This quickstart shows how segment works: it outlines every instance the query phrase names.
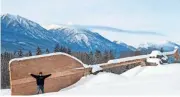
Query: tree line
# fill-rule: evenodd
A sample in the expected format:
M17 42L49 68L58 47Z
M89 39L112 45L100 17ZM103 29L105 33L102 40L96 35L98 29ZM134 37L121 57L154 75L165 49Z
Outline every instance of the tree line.
M1 87L4 88L10 88L9 83L9 69L8 65L10 60L14 58L18 58L30 56L37 55L59 52L63 52L71 55L77 58L87 65L91 65L96 64L105 63L112 59L115 59L115 55L113 51L112 50L108 50L102 51L98 50L87 52L77 52L73 51L69 48L67 47L61 46L58 44L57 43L52 51L51 52L48 48L44 50L38 46L35 52L33 52L30 50L25 52L21 49L17 50L19 51L9 52L5 52L1 53L1 75L2 73L1 80ZM132 53L127 52L121 53L121 58L124 57L136 55L138 55L141 53L138 51L134 51L136 52L130 52ZM125 66L122 70L122 68L117 69L111 69L105 70L109 72L118 73L119 75L119 71L124 71L128 69Z
M83 63L91 65L89 64L97 64L101 63L106 62L111 59L114 59L114 56L112 51L111 50L102 52L99 50L94 51L96 52L72 52L70 48L62 46L61 46L58 44L56 44L53 50L54 51L50 51L48 48L44 50L42 50L39 46L37 47L35 52L33 52L30 50L25 52L21 49L18 50L13 52L5 52L1 53L1 75L2 73L1 80L1 87L4 88L10 88L9 81L9 65L8 65L10 60L14 58L18 58L30 56L37 55L46 54L56 52L63 52L71 55L77 58L83 62Z

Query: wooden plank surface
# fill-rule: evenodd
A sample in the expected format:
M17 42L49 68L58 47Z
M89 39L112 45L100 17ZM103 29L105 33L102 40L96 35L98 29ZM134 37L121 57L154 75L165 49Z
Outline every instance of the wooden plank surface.
M46 79L45 82L45 92L53 92L58 91L63 88L73 84L79 80L83 75L84 77L85 68L84 70L83 64L72 58L62 54L60 55L56 55L37 58L21 60L15 60L11 62L9 66L10 72L11 93L13 95L31 95L36 93L36 80L29 75L28 73L38 74L39 72L43 72L43 74L52 74L52 76Z

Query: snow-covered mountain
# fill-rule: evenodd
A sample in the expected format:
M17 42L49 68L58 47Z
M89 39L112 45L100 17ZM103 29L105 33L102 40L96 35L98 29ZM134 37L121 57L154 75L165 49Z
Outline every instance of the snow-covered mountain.
M54 41L52 41L51 34L51 33L42 27L38 24L34 22L17 15L17 16L12 15L8 14L6 14L1 16L1 31L2 51L15 51L19 49L26 50L36 50L34 49L38 47L36 46L39 46L44 49L50 46L51 48L52 46L48 44L54 44Z
M90 26L67 25L61 25L51 26L50 29L46 29L37 23L17 15L18 16L7 14L5 14L1 16L1 26L2 34L1 32L2 38L1 36L2 46L2 51L15 51L21 49L25 51L32 50L34 53L37 47L38 46L43 49L43 50L47 48L52 51L57 43L59 43L59 44L70 48L74 51L95 51L96 49L101 50L114 50L119 55L121 51L133 51L137 49L123 42L113 42L107 39L98 32L91 31L91 29L100 29L105 30L103 29L113 30L113 31L117 28L114 28L95 26L90 27ZM166 41L160 42L156 41L158 42L148 42L140 44L137 48L138 49L143 52L149 53L154 49L159 49L163 47L164 51L169 51L174 49L174 46L180 47L180 45L176 43L170 41ZM118 31L124 31L120 29L119 29ZM118 38L122 38L122 35L121 37Z
M136 51L136 48L130 45L127 45L126 43L119 41L112 41L115 42L117 44L122 45L131 49L134 51Z
M174 47L176 47L180 48L180 45L176 43L169 41L166 40L164 41L154 43L152 42L148 42L140 44L138 48L137 49L142 51L143 52L150 52L155 49L160 50L161 48L165 51L170 51L174 50Z
M60 40L60 39L64 40L64 41L69 47L74 49L75 50L81 49L81 51L93 51L97 49L102 50L106 50L110 49L118 52L123 51L127 51L132 49L127 47L128 46L120 45L110 41L102 36L95 32L89 31L91 30L77 28L75 27L69 27L71 26L67 27L68 26L64 27L63 27L51 29L49 31L53 33L53 35L60 36L64 36L62 37L56 37L56 40Z
M53 28L48 30L44 28L38 24L32 21L27 19L20 16L16 16L8 14L6 14L1 16L2 38L2 51L15 51L19 49L35 51L37 47L38 46L44 49L49 48L47 49L53 50L55 44L59 43L59 44L70 48L75 51L94 51L97 49L102 51L103 50L114 50L119 53L119 52L124 51L131 51L131 49L126 46L118 44L112 42L95 32L93 32L89 30L76 27L65 26L56 28Z

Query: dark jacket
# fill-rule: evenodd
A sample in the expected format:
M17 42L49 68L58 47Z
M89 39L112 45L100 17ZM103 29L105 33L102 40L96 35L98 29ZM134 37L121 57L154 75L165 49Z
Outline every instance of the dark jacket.
M51 77L51 74L45 75L41 75L43 76L31 74L32 77L36 78L36 81L37 85L41 85L44 86L44 82L45 78L49 77L50 75Z

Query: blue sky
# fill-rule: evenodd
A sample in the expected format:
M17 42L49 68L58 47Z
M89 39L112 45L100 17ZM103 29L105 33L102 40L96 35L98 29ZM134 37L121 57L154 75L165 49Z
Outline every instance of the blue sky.
M180 41L179 37L180 29L180 0L2 0L2 10L1 14L8 13L25 17L29 19L37 22L45 26L52 24L69 24L67 23L86 25L98 25L114 27L122 29L133 30L139 30L152 31L160 33L165 35L169 38L173 40L178 42ZM114 37L116 36L111 36Z

